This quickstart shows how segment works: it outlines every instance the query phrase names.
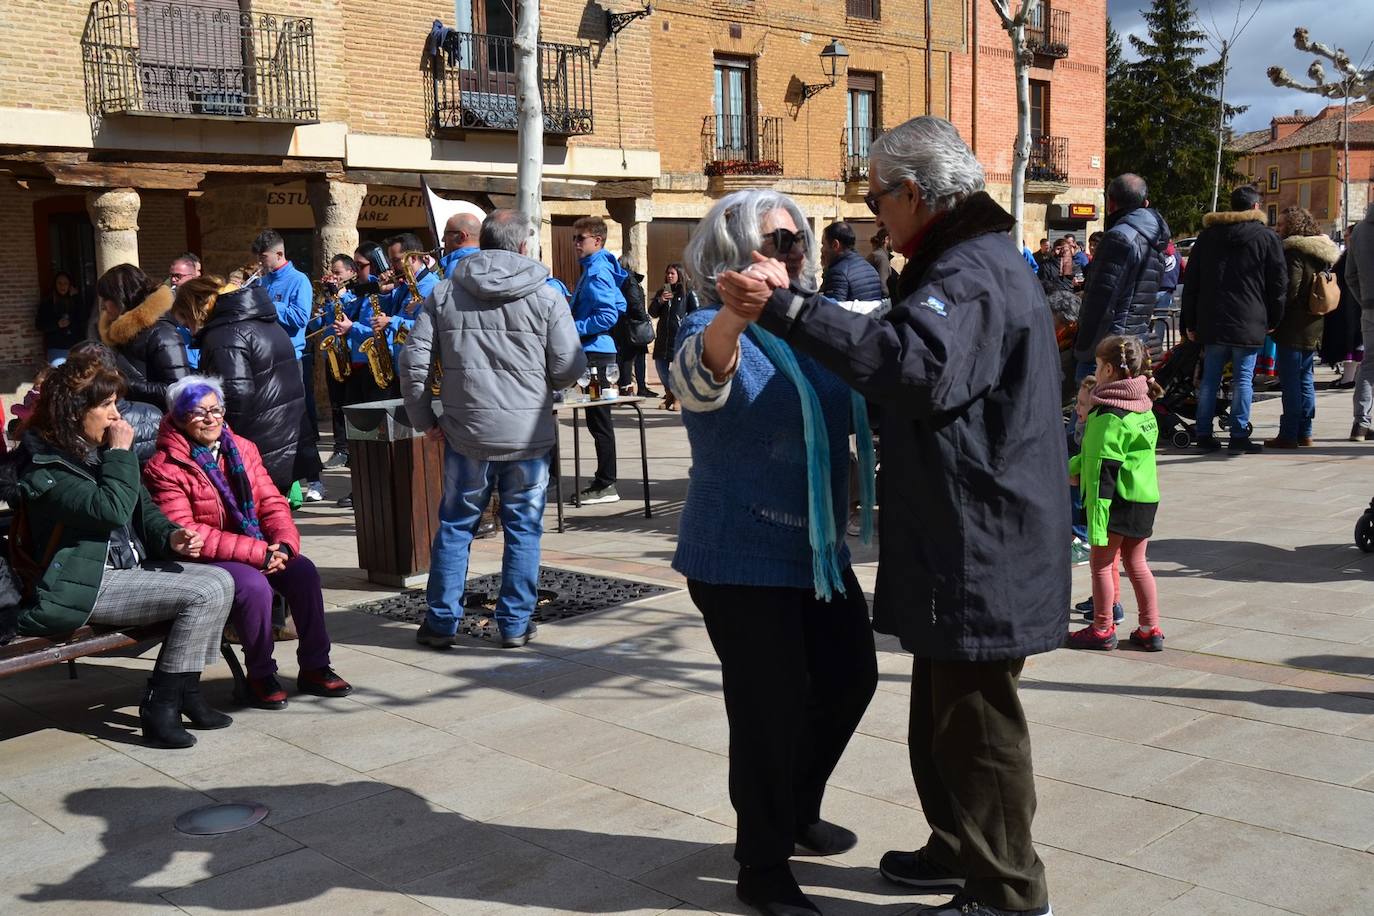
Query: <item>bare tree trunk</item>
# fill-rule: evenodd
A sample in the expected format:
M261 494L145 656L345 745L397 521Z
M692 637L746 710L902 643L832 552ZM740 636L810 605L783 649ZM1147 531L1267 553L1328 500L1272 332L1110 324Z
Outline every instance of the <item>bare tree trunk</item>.
M543 111L539 80L538 36L539 32L539 0L520 0L514 40L517 89L518 140L517 145L517 207L530 219L534 232L528 243L526 254L536 259L540 257L540 228L542 223Z
M1011 214L1014 220L1013 232L1018 249L1025 245L1024 228L1024 196L1027 166L1031 151L1029 69L1033 62L1033 54L1027 47L1025 27L1034 0L1020 0L1016 14L1012 15L1009 3L1016 0L990 0L1012 44L1017 103L1017 132L1013 155L1011 175Z

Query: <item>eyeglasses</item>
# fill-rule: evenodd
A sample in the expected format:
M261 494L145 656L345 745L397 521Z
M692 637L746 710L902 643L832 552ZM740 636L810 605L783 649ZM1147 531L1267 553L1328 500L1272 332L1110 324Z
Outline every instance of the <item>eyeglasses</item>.
M879 203L882 198L904 188L904 184L901 183L891 186L881 191L867 194L863 199L868 208L874 215L878 215L879 211Z
M805 232L794 232L785 228L778 228L763 234L763 241L771 243L774 251L779 257L784 257L793 251L799 243L804 243L807 236Z
M189 414L189 420L201 423L209 423L213 421L219 421L223 419L225 415L225 411L223 407L215 407L207 409L196 409Z

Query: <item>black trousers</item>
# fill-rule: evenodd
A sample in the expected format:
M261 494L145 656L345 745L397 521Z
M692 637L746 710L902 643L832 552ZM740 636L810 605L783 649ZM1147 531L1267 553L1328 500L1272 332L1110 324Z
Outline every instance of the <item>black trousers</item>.
M647 351L642 348L631 353L622 352L618 355L620 376L619 383L621 390L637 395L648 388L647 383Z
M845 570L845 593L826 603L816 599L810 589L705 584L689 579L689 593L702 615L722 668L725 705L729 721L729 792L737 817L736 860L747 866L783 863L792 855L796 828L818 821L826 783L860 721L877 685L877 664L866 602L852 570Z
M931 833L926 849L933 861L954 869L966 879L965 893L985 904L1017 911L1044 906L1048 901L1044 867L1032 844L1031 825L1036 806L1029 731L1017 691L1024 659L987 662L942 662L918 658L914 659L909 731L909 753L914 780Z
M331 403L331 416L334 441L334 451L347 454L349 450L346 432L346 423L343 407L382 398L381 394L371 376L370 371L366 363L353 364L350 372L342 382L335 381L331 373L327 378L328 389Z
M617 482L616 442L611 408L607 407L585 408L584 415L589 433L592 437L597 458L597 466L591 486L600 489L613 485ZM616 355L608 353L589 353L587 356L589 367L598 374L599 383L603 388L609 384L605 378L605 367L616 363ZM627 380L622 377L617 383L621 385L627 384Z
M307 401L306 409L301 416L298 432L297 452L294 460L293 473L293 480L312 482L319 479L324 469L318 453L318 431L312 416L313 406L313 380L309 372L307 360L301 360L300 364L303 381L306 385Z

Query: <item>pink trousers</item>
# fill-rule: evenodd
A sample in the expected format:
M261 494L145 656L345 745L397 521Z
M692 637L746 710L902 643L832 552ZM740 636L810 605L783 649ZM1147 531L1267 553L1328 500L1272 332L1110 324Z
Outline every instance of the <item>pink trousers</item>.
M1093 585L1094 627L1100 632L1105 632L1113 627L1113 604L1120 601L1120 585L1117 561L1120 556L1134 591L1139 610L1139 626L1147 631L1158 625L1159 619L1156 584L1146 558L1147 538L1129 538L1109 533L1107 546L1092 546L1090 564Z

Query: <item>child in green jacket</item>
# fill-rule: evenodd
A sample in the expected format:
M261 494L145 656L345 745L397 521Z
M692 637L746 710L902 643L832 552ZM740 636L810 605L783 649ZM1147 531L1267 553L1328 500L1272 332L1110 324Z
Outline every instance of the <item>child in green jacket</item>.
M1134 590L1139 610L1139 627L1130 633L1130 643L1147 651L1162 651L1165 636L1160 632L1155 580L1146 562L1146 546L1152 533L1159 497L1155 456L1158 428L1153 412L1153 400L1163 392L1150 376L1147 349L1137 337L1113 336L1102 341L1096 352L1096 380L1080 453L1069 460L1070 483L1080 485L1087 518L1091 559L1094 616L1092 625L1070 635L1067 646L1077 649L1112 649L1118 644L1112 609L1118 588L1114 574L1120 555Z

